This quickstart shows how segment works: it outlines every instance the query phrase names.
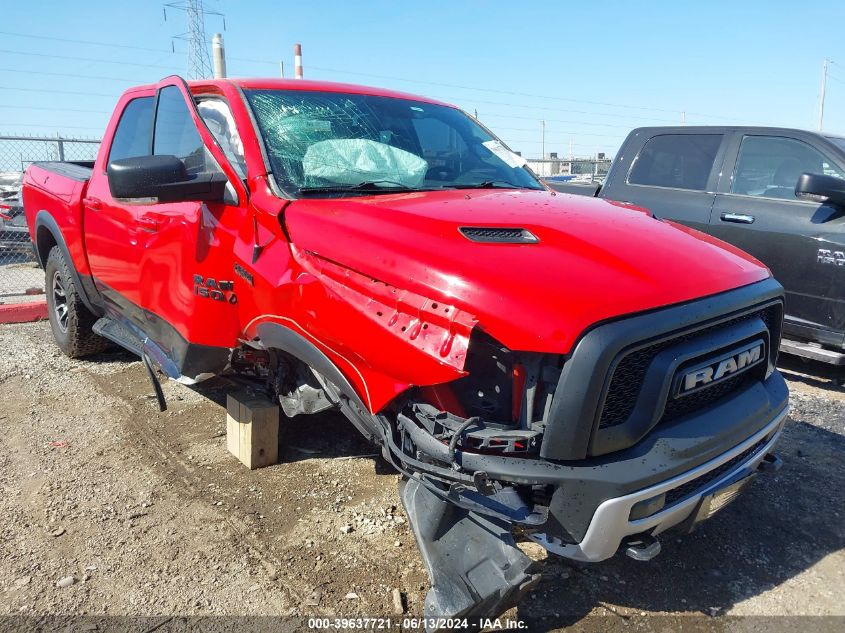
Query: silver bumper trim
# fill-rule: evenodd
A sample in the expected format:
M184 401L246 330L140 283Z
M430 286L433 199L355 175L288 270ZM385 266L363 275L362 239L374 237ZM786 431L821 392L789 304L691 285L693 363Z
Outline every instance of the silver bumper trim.
M637 492L604 501L595 512L583 540L577 544L567 544L551 539L542 533L529 533L528 537L557 555L585 562L597 562L610 558L617 552L625 537L648 531L656 535L686 519L693 511L705 491L729 479L741 470L756 467L779 439L789 410L788 404L773 420L762 429L729 451L693 469L675 477ZM702 485L703 489L671 506L643 519L629 520L631 508L637 503L666 492L704 475L739 455L769 435L770 439L747 459L717 479Z

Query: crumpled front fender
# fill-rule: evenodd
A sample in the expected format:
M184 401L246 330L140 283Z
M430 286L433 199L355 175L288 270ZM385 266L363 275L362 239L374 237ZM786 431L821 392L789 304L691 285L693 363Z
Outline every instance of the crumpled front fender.
M260 323L276 322L292 329L306 337L331 359L352 385L371 414L379 411L391 400L411 386L435 385L462 377L470 335L477 322L476 318L453 305L445 304L372 278L291 244L292 255L300 270L292 282L292 290L288 293L291 312L284 314L265 314L253 320L247 328L246 337L255 336Z

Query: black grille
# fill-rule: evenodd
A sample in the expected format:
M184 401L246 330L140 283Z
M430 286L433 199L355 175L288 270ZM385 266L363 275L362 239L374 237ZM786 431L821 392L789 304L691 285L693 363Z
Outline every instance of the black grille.
M699 491L729 472L762 448L769 438L764 438L759 441L735 457L716 468L673 489L667 492L664 507L668 507Z
M629 353L618 363L611 379L600 418L599 428L607 428L625 423L633 411L648 368L656 355L666 348L718 329L726 328L749 319L760 317L771 332L773 322L779 326L779 305L776 304L697 331L684 333ZM667 403L664 420L680 416L708 405L738 389L752 378L748 375L742 374L674 401Z
M520 228L490 227L461 227L459 230L464 236L472 241L478 242L501 243L534 243L538 242L538 238L528 230Z
M748 372L720 382L710 387L667 402L664 411L661 421L666 421L674 419L709 405L738 390L757 379L759 372Z

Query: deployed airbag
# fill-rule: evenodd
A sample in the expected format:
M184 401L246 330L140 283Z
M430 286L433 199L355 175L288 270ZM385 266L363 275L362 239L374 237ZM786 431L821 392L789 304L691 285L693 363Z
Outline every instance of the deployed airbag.
M386 185L397 184L412 188L421 187L428 168L428 163L420 157L410 152L382 143L366 139L331 139L314 143L308 147L302 161L304 175L307 182L312 183L319 180L345 185L356 185L362 182L375 181L389 181Z

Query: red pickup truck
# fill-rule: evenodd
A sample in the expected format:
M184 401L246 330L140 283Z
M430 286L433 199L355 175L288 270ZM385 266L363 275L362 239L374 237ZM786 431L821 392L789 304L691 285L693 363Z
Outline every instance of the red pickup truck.
M45 269L50 324L59 348L73 358L97 352L111 340L141 356L157 387L156 371L188 383L214 374L240 374L278 400L288 417L339 408L403 476L400 493L432 581L424 615L442 617L490 616L510 606L538 580L514 542L513 530L555 553L582 561L601 561L622 550L636 559L650 559L660 550L656 536L672 527L690 528L726 503L757 473L780 465L771 452L785 421L789 393L775 366L781 334L784 293L763 265L732 246L629 205L558 194L545 188L520 158L475 120L454 107L421 97L343 84L259 79L185 81L172 77L125 92L114 111L95 163L36 163L26 172L22 200L38 258Z

